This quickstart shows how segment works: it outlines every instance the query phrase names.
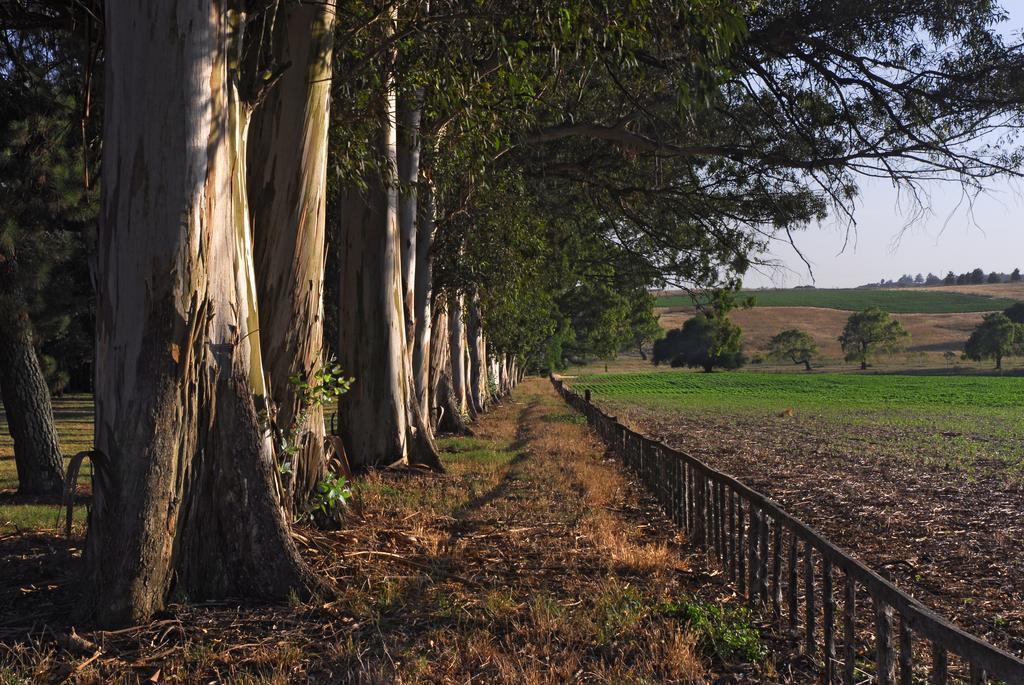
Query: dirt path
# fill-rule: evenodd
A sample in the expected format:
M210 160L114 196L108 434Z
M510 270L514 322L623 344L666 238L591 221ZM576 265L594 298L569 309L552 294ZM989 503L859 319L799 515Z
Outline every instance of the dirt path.
M545 380L530 380L509 400L478 422L475 437L441 441L448 473L442 476L378 473L357 482L355 502L345 529L335 533L299 530L308 560L337 586L339 597L275 607L223 603L213 606L175 605L151 624L115 634L77 629L82 641L68 640L77 556L61 553L62 544L45 535L0 540L0 606L5 607L0 633L0 673L32 682L58 680L70 673L72 682L154 682L561 683L794 682L804 672L780 650L768 650L752 618L714 572L707 572L646 498L626 480L576 414L563 404ZM26 633L40 641L26 644Z
M685 451L774 498L792 512L908 591L964 628L1020 656L1024 656L1024 500L1024 489L995 477L934 467L882 452L874 443L887 437L791 418L767 419L761 417L718 419L688 416L685 412L616 407L619 412L650 436Z

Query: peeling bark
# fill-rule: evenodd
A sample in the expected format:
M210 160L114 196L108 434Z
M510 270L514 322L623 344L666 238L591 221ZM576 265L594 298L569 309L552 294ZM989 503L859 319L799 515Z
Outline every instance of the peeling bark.
M310 384L323 359L323 289L325 246L326 172L334 9L329 3L283 5L275 25L274 60L291 65L254 115L248 147L248 186L251 208L261 329L270 403L276 410L274 421L279 430L286 433L302 411L300 394L289 379L296 376ZM290 460L292 475L285 479L286 505L292 513L303 513L326 470L324 413L320 405L308 407L303 425L298 426L300 450L292 456L277 454L278 461Z
M106 88L102 198L97 280L96 445L111 465L95 472L85 560L89 590L84 608L102 625L124 625L145 621L172 596L193 600L242 596L281 600L294 592L302 597L318 586L293 545L277 491L271 444L260 425L254 398L263 394L258 315L245 190L246 107L239 100L233 71L240 19L223 0L203 0L188 5L135 1L106 4Z
M458 402L454 388L454 369L448 332L450 317L443 297L434 302L434 328L442 333L431 338L430 383L431 415L436 430L462 435L471 434L466 424L464 403Z

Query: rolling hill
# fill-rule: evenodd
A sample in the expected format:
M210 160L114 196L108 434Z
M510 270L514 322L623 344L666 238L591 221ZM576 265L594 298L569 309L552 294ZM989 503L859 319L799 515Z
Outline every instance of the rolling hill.
M753 297L756 307L815 307L851 311L876 306L893 313L948 313L981 312L1005 309L1016 301L1024 298L1024 290L1016 289L1011 296L1009 286L1018 284L991 285L984 291L963 291L970 286L950 287L887 289L826 289L806 288L750 290L741 292L740 298ZM692 300L685 294L666 293L658 297L658 307L684 307L692 305ZM1002 287L1007 287L1007 296L999 297L992 296Z

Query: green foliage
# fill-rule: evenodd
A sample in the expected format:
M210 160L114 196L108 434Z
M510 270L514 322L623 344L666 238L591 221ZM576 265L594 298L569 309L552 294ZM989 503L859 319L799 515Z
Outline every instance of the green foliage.
M714 368L737 369L745 363L746 359L742 353L742 329L724 316L710 318L701 314L685 321L681 329L668 332L666 336L654 344L652 362L656 365L667 362L676 367L702 368L706 372L711 372Z
M790 329L781 332L770 339L768 351L770 356L776 359L790 361L795 364L804 364L807 370L811 370L810 363L818 351L815 341L807 332L799 329Z
M766 650L760 641L760 635L749 608L741 606L726 606L694 598L678 603L668 603L663 608L664 614L685 622L687 630L696 634L699 646L705 654L713 656L722 663L755 662L763 658Z
M996 369L1002 369L1002 358L1015 354L1024 338L1024 331L1021 324L1014 323L1005 313L994 312L984 316L982 322L976 326L964 347L964 357L976 361L987 359L995 359Z
M293 375L289 380L290 384L299 391L300 403L307 408L326 405L337 399L349 390L355 379L351 377L345 377L341 365L333 361L329 361L325 364L307 380L300 374Z
M872 307L850 315L839 339L847 361L859 361L862 369L867 367L868 359L879 352L890 352L898 350L911 335L897 320L891 319L889 313L876 307Z
M660 325L658 316L653 313L656 297L645 289L634 298L628 321L628 325L631 336L627 344L623 349L629 348L638 350L642 358L646 359L646 354L643 347L664 337L665 331Z
M1024 324L1024 302L1018 302L1005 309L1003 313L1014 323L1019 324Z
M310 412L314 407L323 406L331 403L349 390L355 378L344 376L341 366L333 361L329 361L307 379L303 374L295 374L288 379L298 398L298 410L289 426L284 430L276 429L278 458L278 470L281 475L290 475L293 471L291 460L301 449L303 430ZM264 423L268 423L265 410L261 415Z
M755 307L817 307L856 311L872 307L878 307L892 313L933 313L982 312L991 311L1011 306L1015 300L982 295L930 290L837 289L796 288L792 289L771 289L751 291L742 291L740 295L753 297ZM679 295L666 295L658 298L657 307L692 306L693 302L689 296Z
M352 495L352 491L344 475L328 473L317 485L317 489L313 496L311 504L313 511L326 515L330 515L339 507L346 506Z

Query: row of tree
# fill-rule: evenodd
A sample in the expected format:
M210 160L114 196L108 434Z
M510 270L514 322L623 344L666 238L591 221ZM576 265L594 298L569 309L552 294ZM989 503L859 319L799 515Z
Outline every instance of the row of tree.
M711 315L699 314L685 321L681 328L668 331L664 337L654 342L652 360L655 365L667 363L674 367L702 368L707 373L716 368L731 370L739 368L748 361L742 350L742 329L723 314ZM879 353L896 351L909 339L910 333L886 311L874 307L851 314L839 338L846 360L858 362L861 369L866 369L870 358ZM818 353L818 347L812 336L804 330L794 328L783 331L770 339L767 350L769 357L804 365L807 371L811 371L811 363Z
M886 312L878 308L871 308L851 315L839 339L847 361L858 361L862 369L866 369L870 358L879 353L889 353L899 350L909 339L910 333ZM996 370L1002 369L1002 362L1005 357L1024 354L1024 303L1017 303L1003 312L992 312L984 315L982 321L975 327L963 348L963 358L975 361L994 360ZM800 329L788 329L772 337L768 346L769 355L773 358L803 365L807 371L811 371L811 363L818 353L817 344L809 333Z
M1022 153L1004 133L1021 121L1024 54L1000 38L1000 9L987 0L731 3L545 1L371 0L336 2L205 0L185 4L121 0L0 0L0 106L4 137L0 250L0 383L20 465L51 470L46 487L59 481L60 462L40 353L57 345L45 321L67 317L65 331L94 328L95 426L93 501L85 550L86 611L103 624L136 623L160 609L171 594L190 598L303 596L326 589L300 558L287 528L306 513L328 470L329 444L357 465L415 464L441 468L433 437L439 429L456 429L529 370L541 371L650 338L654 287L731 291L768 243L854 202L858 173L880 174L907 185L940 173L972 188L1019 167ZM326 436L323 409L339 395L339 440ZM708 320L715 350L739 334Z
M971 285L984 284L1014 283L1022 281L1020 269L1016 268L1009 274L995 271L987 273L979 267L971 271L957 274L950 270L943 278L929 272L926 277L920 273L915 275L905 274L894 280L881 279L878 283L874 283L859 287L866 288L881 288L927 286Z
M889 313L877 307L872 307L850 315L838 340L841 344L845 360L859 363L862 370L866 369L871 358L880 353L890 353L898 350L909 340L910 334L899 321L892 319ZM807 371L811 371L811 363L818 354L817 344L810 334L798 328L781 331L769 340L767 351L770 357L803 365Z

